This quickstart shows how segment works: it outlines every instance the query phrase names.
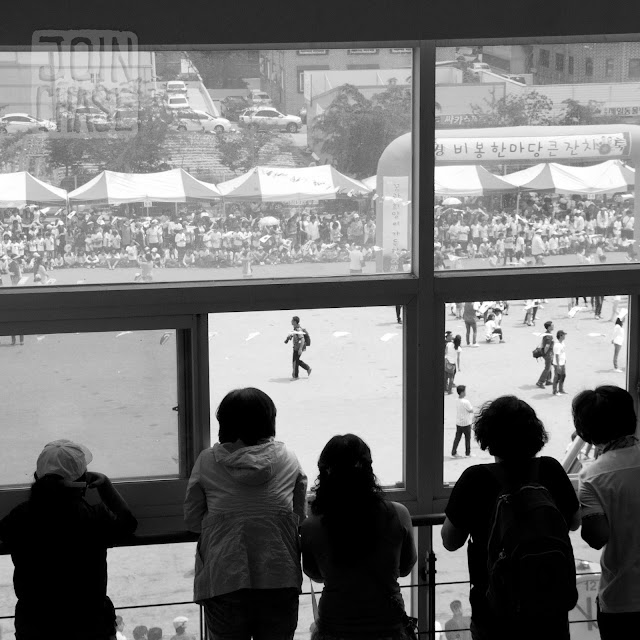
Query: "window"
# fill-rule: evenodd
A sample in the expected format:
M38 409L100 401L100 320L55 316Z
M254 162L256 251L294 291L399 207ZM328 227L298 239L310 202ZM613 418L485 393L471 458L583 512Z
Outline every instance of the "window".
M629 59L629 79L636 79L640 78L640 58Z
M256 386L271 396L278 410L277 437L294 450L310 480L317 476L317 460L319 453L331 437L337 433L357 432L370 446L377 476L384 486L399 487L404 486L403 453L405 439L402 422L403 359L402 355L403 325L397 323L398 311L392 306L331 309L309 309L298 312L301 326L309 332L312 344L302 354L298 380L292 380L292 342L282 344L292 330L291 312L277 311L210 315L209 319L211 390L213 412L227 392L241 386ZM211 439L216 442L218 425L211 423ZM367 352L366 361L360 356ZM312 368L307 374L306 365Z
M461 339L460 352L448 347L450 360L458 367L457 356L459 352L459 370L446 378L444 401L444 483L452 483L468 465L493 461L488 452L480 450L473 438L471 444L472 459L465 459L465 438L457 445L456 458L452 455L455 442L458 401L456 385L466 385L466 398L476 411L485 403L501 395L513 394L530 404L544 424L549 436L549 442L544 449L544 455L554 457L562 462L574 431L571 415L571 400L577 390L607 384L626 386L629 302L627 296L609 295L602 297L588 295L577 298L564 298L454 303L445 306L445 328ZM545 360L532 358L532 350L541 344L547 320L553 322L552 336L556 347L560 348L557 332L563 329L567 334L562 343L566 359L566 381L553 385L555 367L545 367ZM622 344L614 364L613 322L618 316L624 319ZM553 396L553 389L569 394ZM540 388L535 385L541 382L547 385Z
M565 58L564 54L556 53L555 56L555 67L556 71L561 72L565 71L564 70L564 62Z
M593 59L589 57L585 58L585 75L588 76L592 76L593 74Z
M550 53L548 50L544 49L540 49L539 54L539 65L543 67L549 67L549 61Z
M612 58L607 58L605 61L605 77L609 78L613 77L614 71L614 59Z
M568 71L569 75L573 75L574 73L574 57L572 56L568 56Z

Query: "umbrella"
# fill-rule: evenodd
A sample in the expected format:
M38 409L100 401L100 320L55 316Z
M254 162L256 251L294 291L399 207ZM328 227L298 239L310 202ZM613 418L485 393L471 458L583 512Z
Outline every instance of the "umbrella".
M448 206L453 205L457 205L462 204L460 200L454 197L449 197L445 199L444 199L442 203L444 205Z
M266 226L275 226L281 223L280 222L277 218L271 216L260 218L259 225L262 229Z

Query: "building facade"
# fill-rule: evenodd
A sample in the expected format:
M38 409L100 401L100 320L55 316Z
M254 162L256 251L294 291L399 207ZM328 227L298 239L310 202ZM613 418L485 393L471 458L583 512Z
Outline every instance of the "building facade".
M412 50L408 48L362 48L360 49L316 49L294 50L260 50L261 88L270 95L275 106L284 113L297 114L305 104L304 91L304 71L384 69L410 68L412 64Z

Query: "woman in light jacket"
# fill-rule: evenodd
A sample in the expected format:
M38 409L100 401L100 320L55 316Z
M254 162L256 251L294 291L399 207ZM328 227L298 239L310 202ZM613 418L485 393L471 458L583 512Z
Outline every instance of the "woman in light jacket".
M194 586L194 601L204 606L207 627L213 640L231 638L276 638L283 640L293 638L297 624L299 595L302 582L298 529L305 516L306 478L294 453L275 440L276 407L269 396L254 387L229 392L219 405L216 415L219 423L219 442L201 453L195 463L188 486L184 507L185 522L189 530L200 533L196 555Z

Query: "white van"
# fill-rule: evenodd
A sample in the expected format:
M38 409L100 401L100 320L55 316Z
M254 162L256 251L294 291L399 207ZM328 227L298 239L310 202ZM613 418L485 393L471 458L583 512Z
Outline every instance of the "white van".
M249 100L252 105L273 106L272 101L270 97L266 92L258 90L252 90L249 96Z

